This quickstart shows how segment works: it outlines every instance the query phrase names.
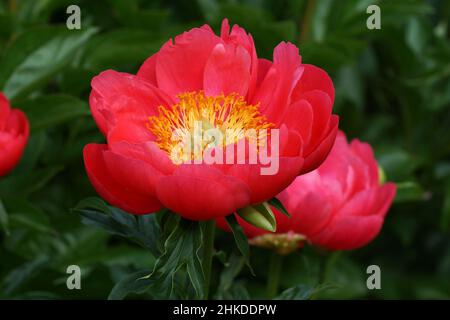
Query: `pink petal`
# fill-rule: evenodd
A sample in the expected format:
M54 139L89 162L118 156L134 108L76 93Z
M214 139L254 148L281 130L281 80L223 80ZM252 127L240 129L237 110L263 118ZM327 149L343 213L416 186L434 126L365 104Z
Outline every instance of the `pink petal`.
M272 65L272 62L269 60L263 58L259 58L261 59L258 59L258 67L257 74L256 87L259 87L262 83L270 69Z
M261 175L261 164L236 164L231 166L228 172L228 174L237 178L244 182L248 186L251 191L251 203L260 203L269 199L270 199L287 187L301 171L303 163L303 159L300 155L296 157L279 157L279 165L278 172L273 175Z
M316 233L326 226L332 216L333 205L327 201L327 197L322 193L320 189L308 189L304 195L296 201L285 204L287 202L282 192L277 198L284 204L287 211L291 214L291 218L285 222L287 231L293 231L296 233L305 235L308 238Z
M390 183L383 186L362 191L358 193L338 211L328 225L318 234L311 239L313 243L334 250L348 250L357 248L366 245L375 238L381 229L385 215L392 202L395 195L395 185Z
M244 207L250 203L249 191L246 185L233 177L227 176L217 169L201 164L194 165L180 165L172 175L161 178L157 185L157 191L158 197L164 206L188 219L195 220L208 220L229 215L239 208Z
M288 108L284 118L283 122L288 128L292 130L296 130L301 136L305 145L309 144L311 137L313 122L313 110L311 104L306 100L301 100L291 105L289 108Z
M351 142L351 149L365 164L368 168L369 173L368 182L370 186L376 186L379 182L379 174L378 165L375 158L373 151L371 147L368 143L364 143L356 139Z
M330 77L324 70L313 65L306 64L302 64L303 69L304 67L303 73L294 90L292 98L294 102L295 101L300 100L306 92L317 90L325 92L329 96L332 105L334 101L334 97L335 93L333 83Z
M109 150L103 151L103 156L107 171L111 172L114 180L116 180L126 191L144 195L148 194L152 197L155 193L155 185L157 181L163 174L157 170L147 162L115 153Z
M204 74L204 88L206 95L213 96L223 94L227 95L231 93L237 93L242 96L246 96L249 86L251 74L250 73L251 59L249 54L243 47L239 46L218 44L214 48L206 64Z
M213 49L218 43L222 43L222 40L218 37L208 28L195 28L176 37L174 43L170 40L164 44L158 54L158 58L156 62L156 75L158 87L174 97L178 94L184 92L197 91L203 89L203 77L206 63Z
M116 123L114 127L112 127L107 136L107 140L109 144L124 141L132 143L143 143L153 141L155 140L155 137L151 131L147 128L145 123L139 122L134 121L126 119L122 119Z
M157 110L158 106L167 106L172 103L169 97L148 82L136 76L111 70L107 70L94 77L91 84L92 88L90 99L90 105L93 116L100 130L105 135L119 120L124 118L141 124L145 126L149 116L157 114Z
M306 173L319 167L327 157L329 153L333 146L338 130L339 119L336 115L332 115L330 122L330 128L329 132L316 148L313 152L308 155L305 155L305 163L302 172Z
M0 130L3 130L4 127L8 118L11 110L9 102L4 94L0 92Z
M92 184L101 197L108 201L111 204L131 213L138 214L148 214L159 210L161 206L159 202L150 192L152 190L142 190L142 182L137 189L130 186L130 181L125 182L120 179L124 176L122 169L115 169L115 171L110 171L106 162L105 154L108 150L107 145L89 144L84 149L84 160L87 173ZM110 167L116 168L116 165L110 164ZM108 157L110 162L112 157Z
M267 116L268 120L275 124L279 124L279 120L283 118L284 114L290 103L291 94L302 72L301 63L301 59L297 47L290 43L281 42L274 50L274 61L266 76L252 99L252 104L261 103L261 112Z
M228 20L224 19L222 23L221 34L221 38L227 43L231 43L237 46L245 48L251 58L250 75L248 90L248 97L252 96L255 90L257 84L258 70L258 66L259 64L253 39L251 35L247 34L245 30L237 25L234 25L230 34L229 31L229 27Z
M136 144L125 141L115 142L109 144L110 150L117 154L121 155L125 157L140 160L145 162L164 175L168 175L173 173L177 166L173 164L172 160L168 156L166 152L160 149L155 143L151 142L145 142Z
M139 69L137 73L137 76L147 81L151 84L156 87L158 87L156 76L156 63L158 55L157 53L153 54L153 55L146 59Z
M320 91L309 91L308 93L304 94L303 98L312 106L313 114L313 123L312 127L310 143L306 147L305 153L308 154L318 146L323 139L329 132L329 124L331 116L331 112L332 106L330 98L324 92Z
M21 158L27 142L28 135L24 135L14 136L8 133L0 131L0 177L4 176L7 174L17 165Z
M372 241L379 234L383 222L383 218L375 215L376 216L369 216L358 219L347 217L335 222L335 224L326 228L317 235L311 238L311 242L316 245L332 250L349 250L356 249L365 245Z

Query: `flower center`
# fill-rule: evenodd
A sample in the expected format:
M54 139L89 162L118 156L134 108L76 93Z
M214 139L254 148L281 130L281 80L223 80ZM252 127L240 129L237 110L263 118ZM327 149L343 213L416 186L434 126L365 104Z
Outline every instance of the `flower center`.
M195 91L178 94L179 102L168 108L162 106L158 107L159 115L150 117L147 127L156 137L156 142L161 149L167 152L173 161L177 163L194 160L202 157L203 151L209 147L224 146L235 143L244 138L248 138L248 130L256 131L268 129L273 126L259 111L259 105L248 105L243 97L234 93L226 95L206 96L203 91Z

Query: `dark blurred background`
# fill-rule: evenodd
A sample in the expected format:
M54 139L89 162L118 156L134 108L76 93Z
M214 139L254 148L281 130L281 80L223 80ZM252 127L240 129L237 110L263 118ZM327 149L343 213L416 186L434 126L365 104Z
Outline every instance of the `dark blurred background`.
M31 139L20 165L13 174L0 180L0 299L19 298L106 298L116 282L134 270L152 265L155 261L151 254L133 243L82 224L79 216L71 210L82 198L95 195L88 181L82 163L82 147L89 142L102 140L89 113L88 100L91 77L108 68L135 73L142 62L170 38L192 27L208 23L218 32L222 18L227 17L231 24L239 24L254 36L259 57L271 58L273 48L281 41L290 41L299 46L303 62L318 65L330 73L336 89L335 113L340 115L341 128L352 138L357 137L372 144L389 180L398 183L398 194L380 236L368 246L352 252L326 253L307 248L285 259L281 286L287 288L299 283L312 284L321 281L332 285L333 289L320 291L315 298L450 298L450 44L449 39L450 1L302 0L215 0L179 1L100 0L96 1L56 0L0 0L0 88L12 101L13 106L24 110L31 121ZM233 281L234 298L263 298L267 267L267 251L252 248L251 261L255 269L256 278L245 269ZM82 290L67 290L66 285L66 267L74 263L83 269ZM382 289L369 291L366 286L366 267L372 264L380 265L382 275ZM81 30L66 30L67 6L77 4L81 10ZM366 27L367 7L375 3L381 8L381 29L370 30ZM228 234L219 233L216 248L231 248L232 240ZM216 260L213 281L218 282L220 265Z

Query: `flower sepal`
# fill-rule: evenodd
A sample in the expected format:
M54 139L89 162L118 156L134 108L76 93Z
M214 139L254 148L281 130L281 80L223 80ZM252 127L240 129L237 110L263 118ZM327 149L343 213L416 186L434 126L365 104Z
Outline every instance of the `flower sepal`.
M248 206L244 208L237 210L237 214L243 219L250 224L256 227L272 232L276 232L276 220L272 210L267 202L264 202L259 204Z

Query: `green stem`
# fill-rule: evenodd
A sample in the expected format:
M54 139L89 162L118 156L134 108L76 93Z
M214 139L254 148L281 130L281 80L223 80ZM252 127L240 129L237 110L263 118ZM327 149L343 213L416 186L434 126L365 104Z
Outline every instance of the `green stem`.
M11 13L15 13L17 10L17 4L16 0L10 0L9 3L9 10Z
M326 282L333 267L341 254L341 251L335 251L333 252L328 254L325 259L323 269L319 279L319 284L322 284Z
M323 255L320 259L319 265L318 278L317 286L321 286L326 285L330 273L333 267L340 255L340 251L334 251L336 252L328 253L323 253ZM314 300L318 298L318 293L314 293L310 299Z
M280 275L282 268L282 256L277 254L278 253L273 252L271 255L268 274L267 283L266 295L268 299L272 299L276 296L278 292Z
M328 254L322 254L324 255L320 257L319 264L318 277L317 284L320 285L324 283L325 283L326 280L328 275L327 265L330 258L330 255Z
M204 298L208 300L211 276L212 262L214 250L215 221L213 220L205 222L205 227L204 238L203 253L202 266L205 278L204 287Z
M312 17L315 7L315 0L307 0L306 4L305 11L299 23L299 31L298 44L300 45L305 40L306 40L309 34L310 24L311 26Z

